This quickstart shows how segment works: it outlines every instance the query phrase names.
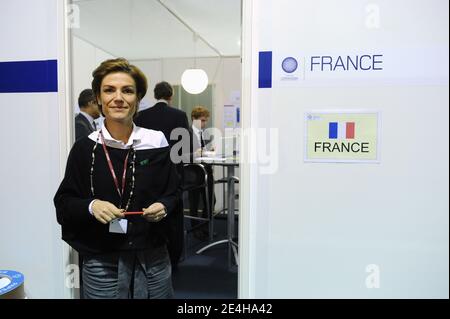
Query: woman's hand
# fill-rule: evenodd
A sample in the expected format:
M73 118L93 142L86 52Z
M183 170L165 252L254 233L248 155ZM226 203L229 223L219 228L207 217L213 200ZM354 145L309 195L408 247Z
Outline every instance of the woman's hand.
M113 204L107 201L95 200L92 205L92 209L93 215L97 220L103 224L106 224L117 218L124 218L125 216L123 213L123 209L119 209Z
M156 202L146 208L143 209L143 217L145 217L147 221L152 222L158 222L167 216L167 211L165 207L162 203Z

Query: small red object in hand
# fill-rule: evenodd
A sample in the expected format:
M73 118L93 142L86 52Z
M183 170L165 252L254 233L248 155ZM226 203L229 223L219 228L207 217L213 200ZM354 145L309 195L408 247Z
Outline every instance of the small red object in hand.
M144 213L141 211L139 212L124 212L125 217L126 216L131 215L141 215Z

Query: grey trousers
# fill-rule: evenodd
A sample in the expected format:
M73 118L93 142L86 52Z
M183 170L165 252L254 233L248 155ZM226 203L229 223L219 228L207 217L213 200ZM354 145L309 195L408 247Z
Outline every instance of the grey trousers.
M171 278L171 265L170 260L166 246L164 246L154 249L142 251L124 251L92 256L84 256L83 261L82 277L83 283L83 296L87 299L162 299L173 298L173 290Z

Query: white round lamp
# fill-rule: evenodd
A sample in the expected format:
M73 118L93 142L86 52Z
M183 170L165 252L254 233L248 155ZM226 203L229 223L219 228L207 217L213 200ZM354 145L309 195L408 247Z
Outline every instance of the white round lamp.
M207 88L208 82L208 77L205 71L201 69L188 69L183 72L181 79L182 86L188 93L193 94L198 94L202 92Z

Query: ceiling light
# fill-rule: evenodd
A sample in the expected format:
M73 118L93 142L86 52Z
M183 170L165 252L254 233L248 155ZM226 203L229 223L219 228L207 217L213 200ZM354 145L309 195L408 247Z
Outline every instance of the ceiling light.
M201 69L188 69L183 72L181 79L182 86L188 93L193 94L198 94L202 92L207 88L208 84L208 77L205 71Z

